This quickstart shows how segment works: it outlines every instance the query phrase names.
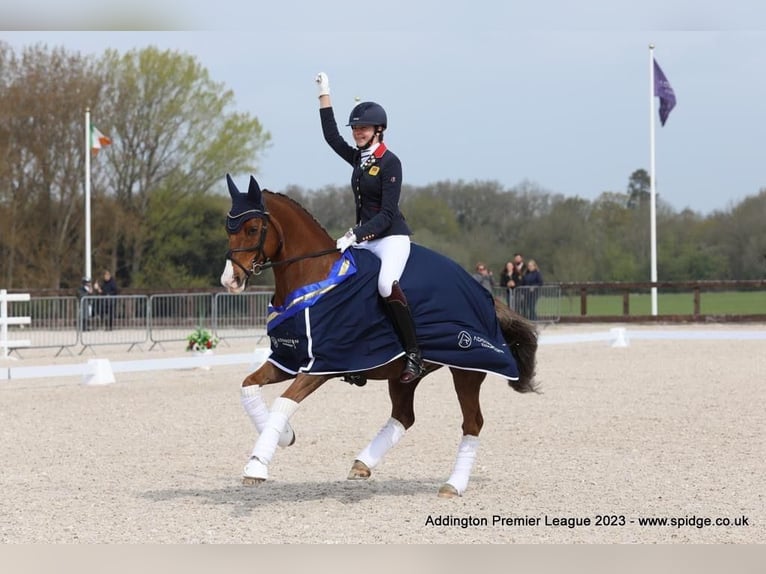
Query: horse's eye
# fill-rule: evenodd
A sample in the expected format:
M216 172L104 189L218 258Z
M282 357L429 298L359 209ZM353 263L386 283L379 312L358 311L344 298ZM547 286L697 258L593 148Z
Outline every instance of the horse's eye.
M250 236L252 236L256 234L258 230L258 228L256 227L252 227L247 230L247 234Z

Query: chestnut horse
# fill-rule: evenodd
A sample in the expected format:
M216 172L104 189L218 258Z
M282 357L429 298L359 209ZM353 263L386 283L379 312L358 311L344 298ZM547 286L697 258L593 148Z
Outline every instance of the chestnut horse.
M335 241L308 211L287 196L260 189L255 179L251 176L247 194L240 192L227 174L227 182L233 206L227 218L229 249L221 283L231 293L243 292L250 276L267 269L273 269L275 289L271 308L280 308L295 291L322 281L342 256L335 247ZM243 484L256 485L268 479L268 466L278 446L288 446L294 443L295 435L288 421L299 404L328 380L347 373L313 374L297 371L291 374L270 359L242 382L241 401L259 434L250 458L244 469ZM415 421L413 399L420 380L409 384L399 383L403 362L402 353L386 364L355 373L357 380L376 379L387 380L391 407L391 416L370 443L359 453L350 470L348 479L366 479L388 450L398 442ZM459 368L448 364L463 417L462 428L463 434L451 475L438 491L440 497L461 496L466 489L476 454L483 422L479 398L481 385L488 371ZM508 384L518 392L536 391L534 380L537 334L535 328L495 298L494 309L484 291L490 318L496 317L495 327L518 369L518 378L508 378ZM269 409L261 395L261 386L280 382L295 379ZM429 362L426 355L426 376L444 365ZM274 337L269 326L274 357ZM433 290L440 289L439 284L434 281Z

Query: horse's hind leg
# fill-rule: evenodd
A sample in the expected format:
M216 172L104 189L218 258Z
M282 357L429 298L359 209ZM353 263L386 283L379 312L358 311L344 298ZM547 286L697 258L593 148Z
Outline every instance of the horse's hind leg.
M461 496L467 487L479 444L479 434L483 425L483 417L481 413L479 397L482 382L487 377L485 373L452 369L454 384L463 417L462 431L463 435L451 475L445 484L441 486L438 492L439 497L449 498Z
M373 439L357 456L347 478L351 480L366 479L371 476L371 470L380 462L387 452L397 444L404 435L406 430L414 424L414 392L420 380L413 383L405 384L400 383L398 377L389 379L389 394L392 405L391 416Z

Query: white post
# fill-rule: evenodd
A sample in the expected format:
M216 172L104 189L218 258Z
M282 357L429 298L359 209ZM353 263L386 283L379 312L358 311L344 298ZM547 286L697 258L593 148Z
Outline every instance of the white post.
M650 222L651 282L657 283L657 251L656 208L655 163L655 124L654 115L655 111L654 98L655 98L654 87L655 80L654 75L654 55L653 57L654 44L649 44L649 66L650 118ZM651 291L651 315L655 317L658 313L657 289L656 286L652 286Z
M3 347L3 359L7 359L9 353L8 348L8 325L7 320L8 316L7 297L7 291L3 288L0 292L0 341Z
M84 216L85 224L85 260L84 275L92 280L91 271L91 195L91 179L90 175L91 167L91 142L90 113L89 108L86 108L85 115L85 189L84 193L85 197L85 212Z
M27 340L17 340L12 342L8 340L8 325L27 325L31 323L31 317L8 317L8 301L30 301L30 294L8 294L6 289L0 289L0 346L3 350L2 355L3 359L9 359L9 349L24 346L30 346L31 341Z

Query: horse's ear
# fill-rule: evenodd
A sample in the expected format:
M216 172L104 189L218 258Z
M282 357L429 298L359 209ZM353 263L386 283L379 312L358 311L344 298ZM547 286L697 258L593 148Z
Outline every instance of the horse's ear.
M251 174L249 185L247 197L248 197L248 201L257 206L258 206L258 209L263 210L262 196L260 187L255 178Z
M240 192L239 191L231 177L227 172L226 179L229 192L232 198L234 199L238 197Z

